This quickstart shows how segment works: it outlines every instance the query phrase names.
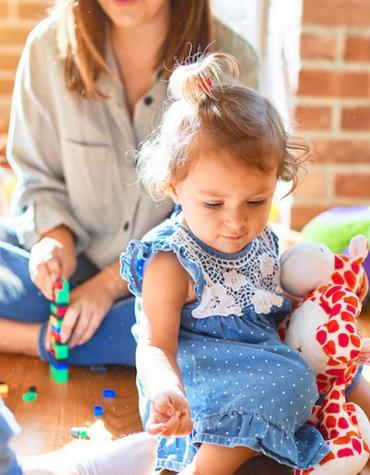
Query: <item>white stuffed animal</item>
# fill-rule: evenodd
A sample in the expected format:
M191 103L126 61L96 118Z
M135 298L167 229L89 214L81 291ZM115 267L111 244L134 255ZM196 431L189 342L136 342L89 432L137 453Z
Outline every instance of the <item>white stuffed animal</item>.
M361 303L359 295L366 277L362 264L368 252L366 236L356 236L351 241L349 248L349 256L333 254L324 244L302 243L293 246L281 255L281 281L283 289L289 294L304 299L282 325L280 332L285 342L297 351L313 370L315 374L319 392L322 396L322 403L314 407L312 416L308 422L317 427L327 441L331 452L316 467L303 471L296 469L295 474L328 475L357 475L369 459L370 433L370 424L365 414L359 406L346 402L345 389L351 384L361 362L369 361L369 339L362 340L355 321L361 310Z

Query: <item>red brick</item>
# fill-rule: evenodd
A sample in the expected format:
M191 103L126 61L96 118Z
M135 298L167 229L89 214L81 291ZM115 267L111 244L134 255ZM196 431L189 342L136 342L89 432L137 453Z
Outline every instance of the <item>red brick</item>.
M370 0L305 0L303 8L303 24L337 25L360 26L370 26Z
M348 61L370 61L370 36L350 36L346 39L344 55L344 59Z
M332 163L339 162L343 164L350 163L370 163L370 138L368 141L364 140L320 140L318 139L313 141L314 155L318 163Z
M1 78L0 81L0 90L2 95L11 95L13 88L14 80L12 79L7 79Z
M39 20L47 15L47 9L52 5L52 1L48 1L44 1L31 3L19 3L18 8L18 14L19 18L24 19L35 19Z
M336 45L337 41L336 37L331 35L329 36L309 34L305 33L307 34L302 34L301 38L300 51L302 59L332 60L334 60L336 53Z
M299 231L303 228L303 226L313 219L314 217L330 208L330 206L297 205L293 205L291 213L291 225L292 229Z
M3 1L0 1L0 17L4 18L5 17L8 15L8 9L7 2Z
M30 30L30 28L12 26L2 25L0 27L0 45L23 45L25 41Z
M10 111L10 104L0 104L0 133L6 133L8 128Z
M363 107L344 107L342 112L341 125L342 129L347 130L365 130L370 131L370 106L365 106ZM370 135L369 140L370 142Z
M332 71L324 70L310 70L304 69L300 71L299 81L298 94L303 95L338 97L370 97L370 74L365 72Z
M361 174L337 174L335 178L335 191L338 196L344 198L357 199L362 200L364 199L368 201L370 200L370 173L367 174L363 173Z
M19 54L11 53L1 53L0 51L0 59L1 71L14 71L17 67L19 60L20 56Z
M331 123L331 107L317 106L312 106L298 105L295 110L295 116L297 127L302 130L318 129L322 130L326 130L330 129Z
M294 191L294 197L299 198L309 199L313 197L318 198L322 198L327 196L326 180L323 173L315 172L311 170L302 180Z

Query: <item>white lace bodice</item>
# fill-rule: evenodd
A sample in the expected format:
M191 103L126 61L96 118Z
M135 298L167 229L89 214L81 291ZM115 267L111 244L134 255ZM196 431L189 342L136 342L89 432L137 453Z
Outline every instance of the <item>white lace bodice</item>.
M203 318L211 316L241 316L247 307L252 306L257 314L268 314L274 306L278 307L284 304L280 286L280 269L271 231L266 229L244 250L237 254L231 255L223 255L209 248L199 241L185 228L180 226L173 236L176 246L181 249L182 256L181 260L191 275L195 275L194 268L199 268L201 275L195 285L201 290L200 303L192 312L194 318Z

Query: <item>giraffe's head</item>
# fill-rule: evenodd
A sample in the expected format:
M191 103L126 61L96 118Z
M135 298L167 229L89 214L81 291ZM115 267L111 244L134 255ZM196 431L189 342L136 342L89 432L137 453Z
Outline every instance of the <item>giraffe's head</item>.
M368 241L366 237L361 234L352 238L349 247L349 255L335 254L324 245L316 243L299 243L286 250L282 255L280 260L281 264L281 284L285 291L292 295L299 297L305 297L310 291L332 283L344 285L357 293L361 288L365 277L365 273L361 264L366 257L368 252Z
M331 276L331 281L336 284L343 285L358 294L363 286L364 279L366 278L364 269L362 264L368 253L368 241L366 237L362 235L358 235L351 239L348 251L348 255L339 254L335 255L334 264L335 269Z

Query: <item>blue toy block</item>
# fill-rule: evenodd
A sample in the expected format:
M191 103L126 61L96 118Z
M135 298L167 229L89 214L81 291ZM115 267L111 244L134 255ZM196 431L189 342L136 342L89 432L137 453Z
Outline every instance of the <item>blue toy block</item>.
M94 416L97 417L103 416L104 412L104 411L103 407L98 405L94 405Z
M116 394L115 390L111 389L109 389L105 388L102 393L102 396L105 398L115 398Z

